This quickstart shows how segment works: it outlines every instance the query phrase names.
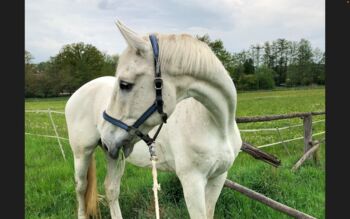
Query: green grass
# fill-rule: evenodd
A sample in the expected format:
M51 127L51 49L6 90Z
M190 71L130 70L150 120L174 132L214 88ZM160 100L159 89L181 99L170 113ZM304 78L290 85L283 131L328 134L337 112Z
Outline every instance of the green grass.
M286 147L280 145L264 148L264 150L277 156L282 160L282 166L276 169L243 153L239 155L229 172L228 178L289 206L319 218L325 218L325 144L321 144L320 157L320 163L316 165L308 160L296 173L290 170L296 161L303 155L303 140L286 143ZM76 202L74 188L74 171L72 153L68 142L63 140L63 146L68 162L64 162L56 139L25 135L25 198L26 218L48 218L53 219L76 218ZM246 116L288 113L292 112L325 111L325 88L316 89L307 89L255 92L238 93L238 101L237 116ZM120 202L121 208L124 218L154 218L151 170L137 167L127 164L121 187ZM224 188L219 198L216 208L215 218L252 218L277 219L290 217L274 210L235 191ZM179 181L173 173L159 172L158 177L162 189L159 194L161 213L161 218L189 218ZM243 139L255 145L260 145L297 137L303 136L303 127L297 127L281 131L281 136L274 132L242 133ZM51 135L55 135L47 114L37 113L25 113L25 131L29 133ZM25 103L26 110L49 109L63 111L67 98L52 98L50 99L28 99ZM301 118L259 123L239 124L240 129L246 129L268 127L279 127L302 123ZM103 182L105 174L105 159L101 149L96 149L96 156L99 193L104 194ZM64 115L52 114L60 136L67 137L67 132ZM314 124L312 132L317 133L325 130L324 122ZM103 218L109 218L109 209L101 204ZM324 135L314 136L314 139L323 139ZM324 119L324 116L316 116L314 120Z

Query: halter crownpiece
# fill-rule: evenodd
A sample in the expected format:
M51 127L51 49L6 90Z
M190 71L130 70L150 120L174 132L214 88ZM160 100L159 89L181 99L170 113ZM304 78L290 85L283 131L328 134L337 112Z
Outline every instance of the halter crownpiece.
M158 113L161 114L162 119L165 124L167 119L167 114L163 112L163 107L164 103L162 97L162 93L163 81L161 77L161 73L159 57L159 47L156 36L152 34L152 35L149 36L153 51L155 67L155 75L154 82L156 94L156 98L155 103L156 104Z
M116 126L123 129L132 135L135 135L142 139L148 146L152 145L157 137L163 125L167 120L167 114L163 111L163 107L164 103L162 97L163 79L162 81L161 74L159 58L159 49L158 42L156 36L152 34L149 37L152 46L154 58L155 70L155 76L154 80L155 90L156 96L155 101L136 121L131 127L120 120L114 118L107 114L105 110L103 113L103 118L107 121ZM160 114L163 122L158 128L155 134L152 138L147 134L142 133L138 128L156 111ZM153 149L153 146L150 148L150 153Z

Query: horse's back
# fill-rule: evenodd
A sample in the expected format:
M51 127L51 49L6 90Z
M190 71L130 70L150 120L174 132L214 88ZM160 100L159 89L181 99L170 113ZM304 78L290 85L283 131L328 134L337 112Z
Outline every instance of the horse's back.
M99 134L97 128L96 128L102 114L103 109L105 108L109 100L111 93L113 90L115 79L115 77L105 76L93 80L85 84L76 91L72 95L67 102L65 108L65 113L68 132L70 142L71 146L76 145L94 144L99 138Z
M104 98L99 98L102 94L109 95L108 93L114 85L115 77L110 76L106 76L104 77L100 77L88 82L82 86L72 94L72 95L68 100L65 107L65 112L68 117L72 113L76 113L80 112L81 114L81 109L83 109L94 104L94 101L98 101L107 102L108 98L108 96L104 96ZM75 107L79 105L80 110L76 112Z

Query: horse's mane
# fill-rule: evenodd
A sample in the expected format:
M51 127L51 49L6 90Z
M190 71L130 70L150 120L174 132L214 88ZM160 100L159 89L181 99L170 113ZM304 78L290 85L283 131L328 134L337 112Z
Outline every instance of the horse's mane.
M161 34L157 34L159 39L160 59L162 70L167 72L171 75L183 75L181 74L191 75L200 78L210 78L215 77L215 73L219 72L226 72L225 68L207 44L187 34L183 34L177 35L173 34L169 35Z

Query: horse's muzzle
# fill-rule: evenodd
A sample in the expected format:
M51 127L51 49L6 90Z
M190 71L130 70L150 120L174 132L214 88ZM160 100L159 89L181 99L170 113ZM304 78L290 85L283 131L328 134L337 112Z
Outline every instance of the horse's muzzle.
M108 150L108 152L109 156L113 159L117 159L119 154L120 148L122 147L115 147L110 150Z
M109 147L104 143L102 143L102 146L103 148L108 154L112 159L117 159L119 155L120 150L122 147L124 154L125 158L127 158L130 154L132 152L133 148L130 144L130 141L128 140L124 140L119 143L118 143L113 147Z

